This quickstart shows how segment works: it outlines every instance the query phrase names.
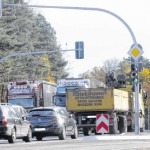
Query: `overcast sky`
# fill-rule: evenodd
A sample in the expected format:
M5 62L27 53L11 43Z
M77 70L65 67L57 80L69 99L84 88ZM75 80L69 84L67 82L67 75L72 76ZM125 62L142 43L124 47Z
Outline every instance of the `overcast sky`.
M42 8L36 8L36 11L40 12L44 15L46 19L51 25L55 29L57 38L58 44L60 44L62 49L74 49L74 45L75 41L84 41L85 47L85 59L81 60L76 60L74 56L74 52L66 52L64 56L69 62L70 69L70 77L77 77L77 75L91 69L96 66L102 66L105 60L116 58L121 60L125 57L129 57L128 52L133 42L132 38L130 33L124 25L124 24L114 17L106 13L98 11L69 10L54 9ZM135 35L137 42L142 45L144 53L143 56L150 59L150 14L150 0L31 0L31 4L39 5L58 6L72 6L85 7L100 8L108 10L116 14L122 18L130 27Z

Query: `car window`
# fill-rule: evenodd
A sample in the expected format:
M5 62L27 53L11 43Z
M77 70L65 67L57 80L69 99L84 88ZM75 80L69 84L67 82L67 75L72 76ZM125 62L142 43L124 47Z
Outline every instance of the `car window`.
M26 116L27 116L27 112L26 111L23 107L19 106L20 107L16 106L13 106L14 110L16 111L20 118Z
M18 117L17 113L15 111L12 107L9 107L8 112L8 116L11 117Z
M60 114L65 116L69 116L68 112L63 109L60 109L59 112Z
M22 109L23 115L23 116L27 116L28 113L27 112L24 108Z
M29 116L45 116L54 115L56 113L52 110L34 110L29 112Z

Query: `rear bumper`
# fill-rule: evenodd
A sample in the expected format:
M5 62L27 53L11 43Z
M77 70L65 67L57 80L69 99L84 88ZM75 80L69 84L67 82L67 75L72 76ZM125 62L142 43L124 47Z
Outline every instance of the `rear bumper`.
M9 131L7 126L0 125L0 138L6 138L6 137L11 135L11 131Z
M36 127L32 127L32 135L35 136L44 136L42 137L47 136L55 136L60 134L62 130L61 127L38 127L34 126Z

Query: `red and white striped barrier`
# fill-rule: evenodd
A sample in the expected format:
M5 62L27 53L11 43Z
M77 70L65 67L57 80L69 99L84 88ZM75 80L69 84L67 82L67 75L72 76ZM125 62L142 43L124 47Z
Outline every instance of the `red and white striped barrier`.
M96 132L99 133L108 133L109 131L109 115L107 114L97 114L96 117Z

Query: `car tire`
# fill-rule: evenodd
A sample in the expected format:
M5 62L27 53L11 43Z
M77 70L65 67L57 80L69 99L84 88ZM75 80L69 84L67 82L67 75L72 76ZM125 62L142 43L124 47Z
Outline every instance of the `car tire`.
M85 128L83 128L83 132L84 136L90 136L90 135L92 131L92 129L87 127Z
M27 142L31 142L32 140L32 132L31 128L29 128L27 136L23 138L23 141Z
M43 137L41 136L36 136L37 141L42 141Z
M66 130L64 126L63 125L61 133L59 135L59 140L65 140L66 138Z
M15 143L16 139L16 132L14 127L11 131L11 136L8 137L8 142L11 143Z
M71 135L72 140L73 139L77 139L78 135L78 129L76 124L74 127L74 131L73 135Z

